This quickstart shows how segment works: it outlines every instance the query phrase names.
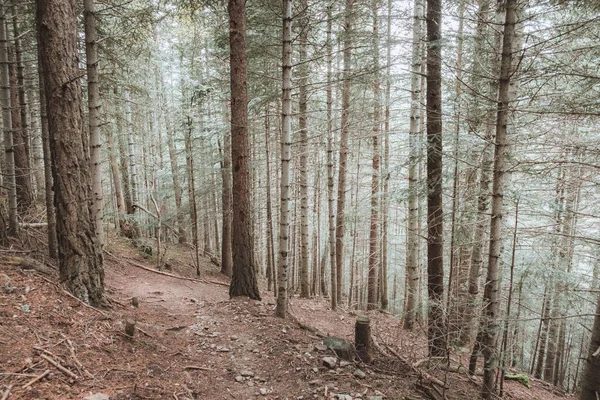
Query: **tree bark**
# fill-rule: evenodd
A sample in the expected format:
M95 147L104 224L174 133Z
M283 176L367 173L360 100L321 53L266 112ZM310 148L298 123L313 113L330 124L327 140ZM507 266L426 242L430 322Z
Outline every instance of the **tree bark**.
M368 290L367 311L379 308L378 299L378 275L379 259L378 254L379 248L378 244L379 228L379 178L380 156L379 139L381 128L380 82L379 71L379 43L378 18L379 0L373 0L371 5L373 34L372 39L372 59L374 72L373 83L373 95L374 99L373 112L372 145L373 143L372 164L371 207L369 244L368 279Z
M58 245L56 227L56 215L54 205L54 188L53 181L50 142L48 127L47 105L44 81L44 73L41 61L41 50L38 44L38 72L39 88L40 110L40 121L43 156L45 191L45 198L46 214L48 226L47 228L49 255L52 260L58 260ZM0 10L1 15L3 10Z
M444 282L443 247L443 219L442 196L442 109L441 76L442 47L441 38L441 0L427 0L427 87L426 102L427 124L427 180L428 192L427 221L428 237L427 241L428 287L429 310L428 315L428 344L430 356L445 356L446 350L443 305Z
M600 311L600 295L598 298L590 342L588 356L585 361L584 370L581 382L581 391L579 396L579 400L597 400L600 393Z
M354 7L354 0L346 0L346 5L344 17L344 29L343 40L344 44L343 59L343 77L341 126L337 198L336 225L336 239L335 248L336 270L336 290L337 304L341 303L342 295L342 278L343 274L345 223L345 203L348 148L351 90L351 78L353 39Z
M15 159L12 123L10 80L8 50L6 11L2 0L0 0L0 80L3 126L6 176L4 184L7 188L9 219L8 236L18 236L18 230L17 189L15 167Z
M233 184L232 225L236 227L232 234L233 272L229 293L231 297L240 296L246 296L252 299L260 300L260 294L258 288L254 266L254 254L251 222L252 222L250 202L250 176L248 166L248 151L250 147L248 136L247 94L246 27L245 0L229 0L228 8L230 27L230 39L231 109Z
M92 198L91 177L88 139L84 133L82 117L82 105L80 81L73 78L78 76L77 34L77 14L74 0L37 0L37 27L39 34L39 43L44 75L45 90L48 102L48 122L52 154L58 241L60 280L65 282L68 290L84 302L97 305L103 301L104 277L101 248L95 237L95 221L92 210Z
M299 166L301 214L300 219L301 228L300 243L301 252L300 257L300 297L305 298L310 297L308 253L309 241L308 216L308 172L307 168L308 136L307 118L308 86L308 65L307 54L309 27L308 8L308 0L300 0L300 7L303 17L300 24L299 47L299 66L298 70L299 76L299 120L300 142L300 159Z
M195 184L193 150L193 139L192 135L193 131L193 126L191 117L187 115L187 130L185 138L186 166L186 172L188 180L188 187L189 207L190 217L192 225L192 236L194 252L194 259L196 270L196 275L200 277L200 250L198 220L198 216Z
M419 287L420 283L419 264L418 256L419 248L418 215L419 211L418 202L418 183L417 178L419 159L418 137L420 128L420 84L419 80L422 62L422 31L423 7L422 0L414 0L412 35L411 87L411 97L409 139L408 217L407 244L406 279L406 300L404 314L404 329L413 329L416 319Z
M517 22L517 0L507 0L502 49L501 67L499 80L496 131L494 151L492 198L490 233L487 277L484 292L484 299L486 306L482 317L484 368L482 399L492 399L495 395L494 380L498 361L497 346L497 340L499 331L500 305L499 262L502 244L502 231L504 183L506 172L506 154L508 143L507 128L511 98L509 89L514 72L513 59L513 42L515 38L515 26Z
M331 305L333 311L337 308L337 276L336 261L335 218L334 178L333 131L333 113L332 108L333 104L332 87L332 24L333 14L332 16L333 0L328 4L327 11L327 38L326 42L327 52L327 88L326 92L327 100L327 145L328 207L329 244L331 292Z
M466 344L472 341L477 324L476 319L478 314L479 302L481 268L483 261L483 240L477 240L485 235L488 219L490 173L492 161L490 144L493 134L490 122L485 125L484 146L481 157L480 168L479 186L476 190L476 201L477 205L475 226L473 236L473 247L471 252L468 282L468 300L465 305L461 335L458 339L460 343ZM483 75L482 63L473 63L471 74L472 78L470 85L475 92L471 94L473 98L467 116L470 122L468 129L476 135L481 135L480 131L486 120L486 113L479 101L484 85L480 82ZM488 16L490 5L490 0L480 0L477 15L475 54L482 54L486 51L485 46L489 23ZM493 80L488 83L488 94L491 99L497 94L497 85ZM489 56L489 63L493 72L497 70L495 56Z
M98 71L98 66L97 33L94 0L84 0L84 19L85 33L86 61L88 84L88 121L90 140L90 153L92 173L93 208L92 210L96 228L96 236L101 247L104 242L103 215L102 165L101 162L101 141L99 123L101 102L99 90Z
M292 99L291 95L292 87L292 0L283 0L282 55L282 125L281 148L280 213L279 236L278 282L276 316L284 319L287 313L288 295L288 283L289 255L290 215L290 172L292 129L291 123L292 113Z

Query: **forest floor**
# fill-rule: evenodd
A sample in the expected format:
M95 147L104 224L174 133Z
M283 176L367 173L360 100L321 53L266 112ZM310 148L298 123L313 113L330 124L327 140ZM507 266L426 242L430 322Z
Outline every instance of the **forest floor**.
M375 362L370 365L353 362L339 362L335 368L324 367L323 358L335 355L322 346L322 334L340 337L352 342L356 312L347 310L331 311L326 299L291 299L290 311L301 324L274 317L275 302L272 293L262 290L262 302L229 297L227 280L207 258L202 261L201 279L197 280L190 260L191 250L184 246L171 246L167 255L170 272L185 279L166 276L142 268L153 269L154 265L124 240L112 240L105 253L106 291L112 307L99 310L88 307L67 294L58 284L55 271L47 275L17 267L19 260L0 250L0 399L83 399L93 394L107 394L112 400L137 399L346 399L442 399L477 399L482 378L447 372L438 368L412 368L411 363L423 358L426 352L426 339L423 329L410 332L402 330L400 320L388 314L375 311L369 314L378 349ZM505 398L550 400L565 398L546 383L532 379L531 390L516 381L505 382ZM133 340L124 334L124 323L135 319L137 330ZM132 297L140 299L138 309L130 305ZM440 380L443 385L431 384L431 378Z

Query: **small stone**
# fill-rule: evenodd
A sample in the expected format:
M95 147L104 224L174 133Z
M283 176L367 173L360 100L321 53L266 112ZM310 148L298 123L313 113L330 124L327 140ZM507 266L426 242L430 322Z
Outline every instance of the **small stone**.
M360 379L364 379L366 376L365 372L359 369L356 369L353 373L354 376Z
M109 396L105 394L101 393L97 393L84 397L84 399L82 400L109 400Z
M335 367L337 363L337 359L334 357L324 357L323 360L323 365L328 368L331 369L335 368Z
M217 346L216 350L218 351L216 352L230 352L230 349L228 347L222 346Z
M318 343L314 345L314 348L319 351L326 351L328 347L324 344L322 343Z
M253 372L249 370L241 370L240 373L241 376L246 377L253 377L255 376L254 372Z
M346 394L337 394L336 396L338 400L353 400L351 396Z
M339 364L340 367L345 367L351 364L347 361L343 360L341 360Z
M317 367L314 367L312 368L313 372L318 373L318 371L319 371Z
M264 396L265 395L269 392L268 391L266 388L260 388L259 391L260 394Z
M237 337L239 336L234 335L230 336L230 340L235 341L236 341L240 338Z
M244 377L243 377L240 375L239 375L235 377L235 379L237 382L241 382L244 381Z
M383 400L383 396L369 396L368 395L367 400Z
M255 383L252 381L248 381L247 384L249 387L254 387Z

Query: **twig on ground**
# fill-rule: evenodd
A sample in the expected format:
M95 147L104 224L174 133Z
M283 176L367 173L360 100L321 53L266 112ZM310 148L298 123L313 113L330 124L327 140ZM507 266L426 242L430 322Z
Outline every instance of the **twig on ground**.
M394 349L389 346L386 346L387 350L396 357L402 361L406 364L416 373L428 382L439 386L443 388L448 388L446 384L442 381L413 366L410 362L398 354Z
M79 373L83 375L84 374L88 377L92 379L94 379L94 375L89 372L79 360L76 356L74 347L72 342L65 335L61 333L61 334L66 341L69 348L70 354L77 368Z
M3 395L1 399L2 400L7 400L9 395L10 395L13 385L9 385Z
M136 326L136 329L148 337L153 338L155 337L149 333L145 331L141 328L138 326Z
M70 293L66 290L62 289L64 290L62 291L70 297L76 300L86 307L91 309L99 313L103 316L108 319L111 319L111 317L107 314L101 310L86 303L80 299Z
M68 376L76 380L79 378L78 376L71 371L66 368L59 363L48 356L44 354L40 354L40 357L47 361L53 365L62 372Z
M47 369L40 375L31 380L22 386L22 389L26 389L38 381L42 379L50 373L50 370Z
M200 366L190 365L188 366L184 366L183 369L186 370L190 369L191 370L197 370L210 371L214 371L214 369L209 368Z

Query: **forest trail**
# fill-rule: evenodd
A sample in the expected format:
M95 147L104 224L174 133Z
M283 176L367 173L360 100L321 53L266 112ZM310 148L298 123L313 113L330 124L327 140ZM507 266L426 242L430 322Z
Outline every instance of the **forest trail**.
M418 386L418 375L397 358L379 354L375 364L342 363L332 370L324 366L322 358L333 355L329 350L321 350L322 337L290 321L273 317L275 304L272 293L262 291L263 301L255 301L242 298L229 299L227 281L207 259L203 260L201 281L194 281L194 272L184 247L172 249L169 255L170 273L189 278L184 280L155 273L138 267L154 268L152 264L129 246L117 243L105 257L107 294L114 305L111 309L93 310L70 297L49 278L25 271L0 261L0 398L11 386L9 399L82 399L97 392L109 395L111 400L140 399L346 399L430 399ZM341 337L352 341L356 313L343 310L332 312L323 299L302 300L295 298L291 300L291 311L297 319L317 329L319 333ZM414 361L425 351L426 343L423 334L401 331L399 320L385 313L371 312L370 316L374 333L381 347L391 346L405 358ZM428 372L448 382L447 399L477 398L479 378L474 381L464 375L437 370ZM536 382L533 389L528 389L515 382L507 382L507 391L513 399L558 399L542 383ZM132 341L124 335L124 320L135 320L138 329ZM71 372L71 376L50 363L48 357ZM132 297L139 297L139 308L129 305ZM44 374L48 375L24 388L28 382Z

